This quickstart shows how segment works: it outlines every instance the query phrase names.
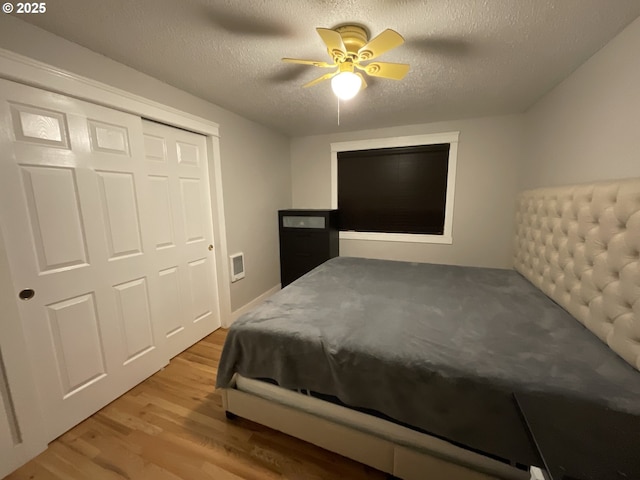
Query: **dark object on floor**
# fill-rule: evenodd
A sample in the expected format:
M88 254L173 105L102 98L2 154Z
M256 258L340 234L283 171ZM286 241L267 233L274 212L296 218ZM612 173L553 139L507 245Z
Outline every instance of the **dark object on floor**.
M550 480L607 480L640 479L640 460L638 456L638 445L640 445L640 416L614 411L603 406L587 401L546 394L524 394L516 393L515 397L523 417L545 465Z

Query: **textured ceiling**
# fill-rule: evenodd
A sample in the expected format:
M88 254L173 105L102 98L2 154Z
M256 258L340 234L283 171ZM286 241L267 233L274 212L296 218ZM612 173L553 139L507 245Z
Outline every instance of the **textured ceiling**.
M640 15L640 0L296 0L57 0L48 4L46 15L21 15L20 18L163 81L291 136L410 124L524 111ZM375 79L353 100L341 103L339 127L336 101L328 81L304 90L301 85L323 74L327 70L281 63L281 56L327 60L328 55L314 27L334 27L351 21L365 26L373 36L390 27L404 35L406 44L380 57L381 61L411 63L410 73L401 81Z

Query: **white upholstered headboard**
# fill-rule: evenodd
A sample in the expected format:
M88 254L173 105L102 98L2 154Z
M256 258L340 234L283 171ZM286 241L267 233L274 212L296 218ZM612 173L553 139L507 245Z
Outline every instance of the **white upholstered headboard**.
M514 267L523 275L581 322L611 348L633 366L640 371L640 179L625 180L573 186L539 189L522 192L519 196L517 206Z

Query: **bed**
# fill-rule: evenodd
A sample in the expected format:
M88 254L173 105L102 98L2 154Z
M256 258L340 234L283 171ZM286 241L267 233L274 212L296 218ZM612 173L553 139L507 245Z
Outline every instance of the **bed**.
M529 478L528 467L539 462L513 402L513 393L532 391L561 396L585 398L617 410L639 413L640 375L637 371L640 297L640 181L625 181L524 192L519 199L514 263L517 271L339 257L323 264L239 319L229 330L217 377L227 411L270 426L406 479L421 478L426 470L444 478Z

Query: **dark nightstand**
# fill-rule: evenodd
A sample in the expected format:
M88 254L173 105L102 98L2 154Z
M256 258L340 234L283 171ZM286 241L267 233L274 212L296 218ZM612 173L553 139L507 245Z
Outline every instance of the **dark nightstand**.
M295 280L326 261L339 255L338 220L338 210L280 210L279 215L281 285L283 288Z
M531 436L542 459L546 470L545 475L549 480L623 480L640 479L640 416L633 415L611 410L604 406L577 399L571 399L550 395L529 393L531 394L514 394Z

